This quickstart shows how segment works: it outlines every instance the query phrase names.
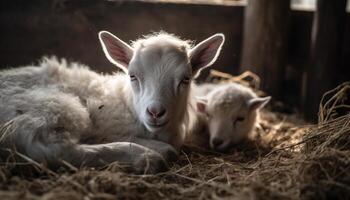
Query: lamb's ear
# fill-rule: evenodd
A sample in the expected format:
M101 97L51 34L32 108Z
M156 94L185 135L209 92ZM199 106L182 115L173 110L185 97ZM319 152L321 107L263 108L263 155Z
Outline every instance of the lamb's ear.
M190 52L190 60L194 76L195 77L197 77L202 69L208 67L213 64L216 60L219 54L225 39L224 35L220 33L221 34L216 34L203 41L194 47Z
M197 98L196 101L196 106L197 112L204 113L206 113L207 99L203 98Z
M110 33L106 31L102 31L100 32L99 33L99 39L101 43L104 52L109 61L121 69L126 73L127 73L127 69L130 61L133 55L133 48L123 41L117 37Z
M254 98L250 100L249 99L248 106L250 110L255 110L263 108L270 100L272 98L269 96L267 97L260 97Z

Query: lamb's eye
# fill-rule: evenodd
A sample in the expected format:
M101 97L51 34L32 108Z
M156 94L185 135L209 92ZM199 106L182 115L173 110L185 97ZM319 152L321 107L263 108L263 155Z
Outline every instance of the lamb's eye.
M189 77L184 77L181 81L180 83L183 84L189 84L191 80L191 78Z
M137 79L138 78L134 75L129 75L130 77L131 82L132 81L136 81Z
M211 115L210 114L206 112L205 114L208 119L212 118L211 117Z

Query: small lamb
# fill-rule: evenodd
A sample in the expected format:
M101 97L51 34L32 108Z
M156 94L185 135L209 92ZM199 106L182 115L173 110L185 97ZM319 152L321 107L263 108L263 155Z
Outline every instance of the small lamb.
M217 151L223 152L228 150L233 145L237 144L248 136L252 131L256 123L260 109L266 105L270 101L271 97L258 97L251 89L235 83L230 83L226 84L205 84L196 86L193 92L196 99L191 103L195 110L195 114L190 132L186 139L187 143L194 144L201 147L207 148L211 148Z

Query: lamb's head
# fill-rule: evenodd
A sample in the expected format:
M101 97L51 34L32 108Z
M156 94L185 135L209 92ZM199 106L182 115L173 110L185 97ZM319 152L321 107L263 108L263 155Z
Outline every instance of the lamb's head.
M158 134L164 132L168 132L175 129L179 130L184 118L188 102L188 96L192 79L197 76L202 69L211 65L216 59L224 42L224 38L223 34L216 34L200 43L192 48L188 42L171 35L165 33L155 34L136 41L130 46L115 36L108 32L102 31L99 36L104 52L109 60L130 76L130 82L132 90L134 108L140 121L150 132Z
M237 84L224 84L211 91L204 97L199 97L196 103L197 112L206 115L210 141L209 142L211 148L218 151L226 151L233 145L238 143L250 133L255 125L259 109L263 107L269 101L271 97L257 97L255 93L250 89Z

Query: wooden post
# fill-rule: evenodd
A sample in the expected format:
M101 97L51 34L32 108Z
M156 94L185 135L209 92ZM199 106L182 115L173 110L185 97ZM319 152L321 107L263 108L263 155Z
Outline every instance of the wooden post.
M241 65L241 72L249 70L259 75L262 80L262 88L274 97L277 98L281 98L281 92L283 88L284 72L286 64L290 11L290 0L248 0L248 4L245 9L243 44L243 49Z
M312 29L311 54L311 61L307 70L306 93L304 99L304 112L307 119L316 121L319 107L320 99L325 92L336 86L337 82L335 78L339 69L342 39L344 31L344 25L346 14L346 0L318 0Z

